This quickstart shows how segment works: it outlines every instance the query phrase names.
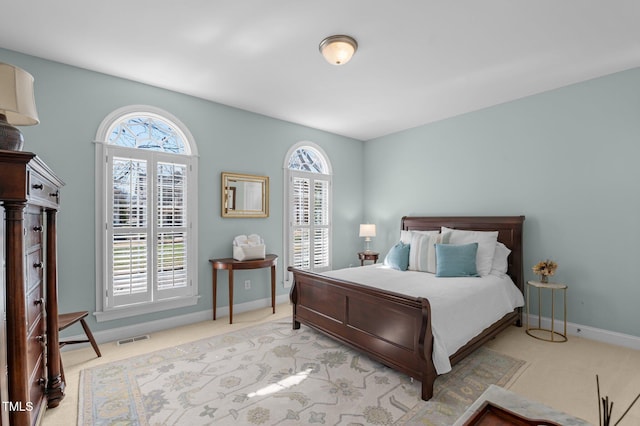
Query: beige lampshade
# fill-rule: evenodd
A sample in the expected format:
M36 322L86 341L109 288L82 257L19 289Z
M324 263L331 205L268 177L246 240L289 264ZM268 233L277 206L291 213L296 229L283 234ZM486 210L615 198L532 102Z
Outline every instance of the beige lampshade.
M8 123L12 125L34 125L39 123L39 120L36 108L34 94L34 79L29 73L22 69L12 65L4 63L0 63L0 113L5 115Z
M343 35L336 35L325 38L320 44L319 49L326 60L333 65L342 65L350 61L358 46L356 40L349 36Z
M376 225L374 224L361 224L360 227L359 237L365 237L369 239L376 236Z

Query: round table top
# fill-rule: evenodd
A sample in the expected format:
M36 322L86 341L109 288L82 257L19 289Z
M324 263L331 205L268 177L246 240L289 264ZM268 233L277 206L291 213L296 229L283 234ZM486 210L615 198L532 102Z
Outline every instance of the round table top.
M209 259L215 269L256 269L271 266L275 266L277 262L277 255L273 254L267 254L264 259L256 259L240 261L232 258L227 258Z
M551 282L544 283L540 281L527 281L527 284L538 288L559 289L566 289L567 285L559 283Z

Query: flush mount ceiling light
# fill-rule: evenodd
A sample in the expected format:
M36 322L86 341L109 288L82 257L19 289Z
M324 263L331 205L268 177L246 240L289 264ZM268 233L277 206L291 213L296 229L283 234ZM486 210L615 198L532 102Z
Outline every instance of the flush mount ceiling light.
M349 36L343 35L334 35L326 38L320 43L319 48L320 51L326 60L333 65L342 65L348 62L356 51L358 46L356 40Z

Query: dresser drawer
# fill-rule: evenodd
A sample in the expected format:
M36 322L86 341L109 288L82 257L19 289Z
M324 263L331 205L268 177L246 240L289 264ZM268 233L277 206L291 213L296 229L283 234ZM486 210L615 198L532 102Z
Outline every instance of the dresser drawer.
M59 190L53 185L37 173L32 170L29 173L28 193L30 201L38 204L42 204L53 207L57 207L59 204Z
M38 285L42 282L43 274L43 269L44 265L42 259L42 253L40 248L38 248L28 253L27 254L27 263L25 266L27 273L27 289L31 289L33 286Z
M24 217L25 229L25 243L27 248L42 244L43 229L43 218L41 214L28 212Z
M31 425L37 419L43 406L44 399L46 388L46 375L44 357L41 355L30 376L29 381L30 387L29 391L30 397L29 401L32 405L30 413Z
M27 295L27 331L31 330L34 325L43 316L44 308L44 302L42 289L42 285L37 285L30 289Z
M27 370L30 376L32 375L36 367L43 362L42 356L43 357L46 338L45 329L44 318L40 317L34 325L27 336Z

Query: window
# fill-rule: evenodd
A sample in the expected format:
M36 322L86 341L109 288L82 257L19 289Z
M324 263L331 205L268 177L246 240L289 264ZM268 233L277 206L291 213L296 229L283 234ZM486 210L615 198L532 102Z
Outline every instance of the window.
M97 257L97 320L102 321L195 304L197 299L197 235L196 226L197 200L197 158L194 154L195 144L188 130L174 117L164 111L144 106L133 106L117 110L104 120L97 133L96 155L97 217L96 223L98 244Z
M285 160L285 195L287 193L285 211L287 212L285 225L286 235L285 245L288 256L285 267L290 266L317 272L331 269L331 170L326 156L318 146L307 142L295 145L289 152ZM289 274L285 274L286 280L290 282Z

